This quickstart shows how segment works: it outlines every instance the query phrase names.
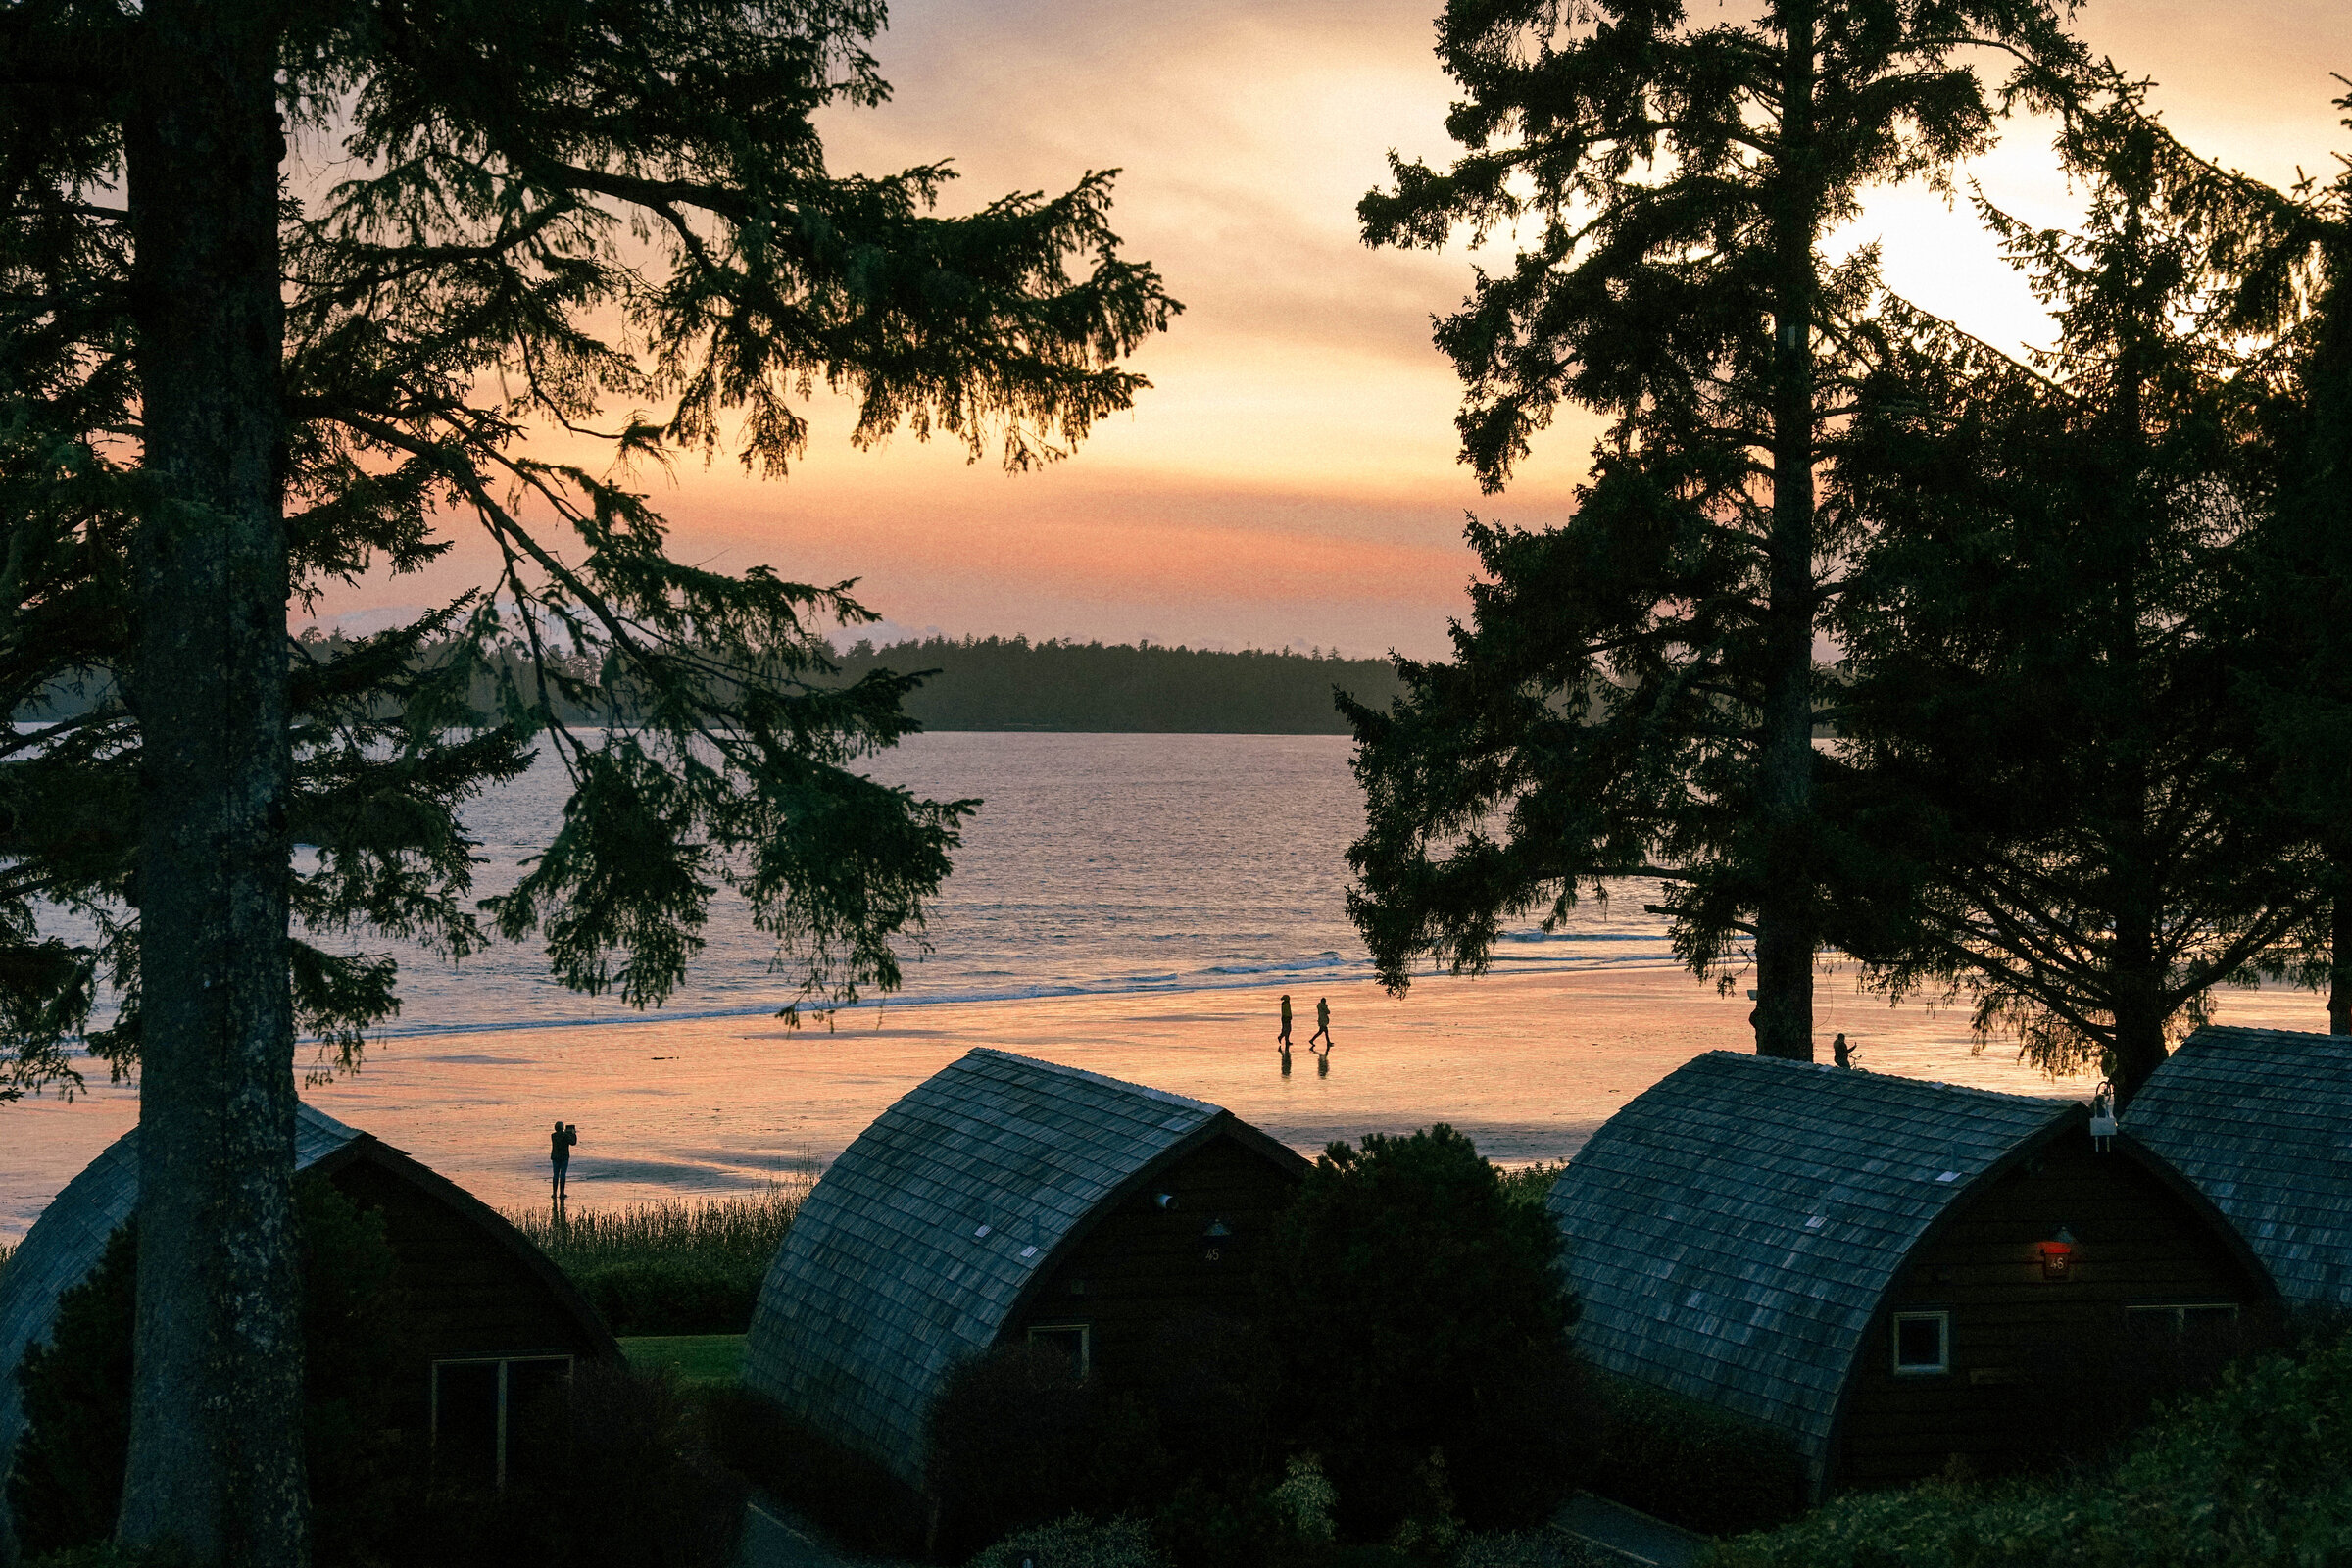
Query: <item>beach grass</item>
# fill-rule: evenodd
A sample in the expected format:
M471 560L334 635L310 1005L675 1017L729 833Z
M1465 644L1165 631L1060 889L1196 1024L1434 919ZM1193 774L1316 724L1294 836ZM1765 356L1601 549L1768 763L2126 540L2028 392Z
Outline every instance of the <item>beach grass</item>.
M501 1212L540 1249L588 1296L616 1335L665 1337L740 1334L748 1329L751 1312L773 1256L813 1183L811 1176L770 1182L762 1191L723 1198L665 1200L608 1209L580 1208L559 1213L538 1207Z
M644 1336L621 1339L620 1348L630 1365L644 1371L669 1370L683 1385L732 1387L741 1381L748 1335L689 1335L685 1336Z

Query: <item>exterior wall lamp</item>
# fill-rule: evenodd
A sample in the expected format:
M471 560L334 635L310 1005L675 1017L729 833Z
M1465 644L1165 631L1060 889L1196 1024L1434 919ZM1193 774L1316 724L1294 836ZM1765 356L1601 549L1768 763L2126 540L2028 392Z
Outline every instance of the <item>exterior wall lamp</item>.
M2077 1240L2062 1223L2052 1237L2038 1245L2043 1277L2049 1280L2065 1280L2071 1278Z

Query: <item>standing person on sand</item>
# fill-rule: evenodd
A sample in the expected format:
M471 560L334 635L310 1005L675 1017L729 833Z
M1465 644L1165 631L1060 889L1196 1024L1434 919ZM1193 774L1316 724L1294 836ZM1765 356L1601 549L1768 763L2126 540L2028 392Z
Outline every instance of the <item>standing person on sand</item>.
M1292 1043L1293 1011L1290 994L1284 993L1280 999L1280 1026L1278 1034L1278 1046L1287 1056Z
M1841 1032L1837 1034L1833 1044L1834 1065L1838 1068L1852 1068L1852 1051L1847 1042L1846 1036Z
M1324 1041L1324 1052L1327 1055L1333 1044L1329 1031L1330 1017L1330 1009L1327 998L1319 998L1316 1005L1317 1029L1309 1040L1310 1050L1317 1039Z
M555 1122L551 1140L551 1161L553 1169L552 1199L560 1202L566 1197L567 1168L570 1150L578 1141L576 1126L568 1126L560 1119Z

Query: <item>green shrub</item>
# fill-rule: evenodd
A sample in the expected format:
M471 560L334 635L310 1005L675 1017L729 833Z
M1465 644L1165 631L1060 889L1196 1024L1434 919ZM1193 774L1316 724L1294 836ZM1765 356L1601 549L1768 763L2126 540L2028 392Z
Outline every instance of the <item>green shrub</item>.
M564 1213L538 1208L504 1211L505 1217L540 1247L590 1299L616 1336L746 1333L771 1261L809 1189L808 1179L774 1182L758 1194L700 1200L661 1200L613 1210L586 1209Z
M1416 1478L1439 1451L1465 1521L1477 1528L1523 1527L1545 1519L1574 1481L1570 1439L1581 1395L1562 1332L1574 1315L1555 1266L1558 1233L1541 1205L1513 1199L1503 1177L1459 1134L1443 1125L1403 1138L1368 1136L1359 1150L1335 1143L1317 1162L1282 1222L1269 1267L1267 1321L1286 1364L1297 1446L1318 1451L1338 1492L1341 1534L1356 1541L1386 1538L1414 1508Z
M1723 1535L1761 1529L1794 1517L1803 1509L1807 1492L1806 1465L1794 1446L1784 1434L1717 1407L1641 1382L1592 1373L1590 1420L1584 1432L1590 1491L1702 1534Z
M930 1521L930 1504L881 1464L808 1428L758 1394L738 1387L703 1391L700 1395L716 1453L757 1488L802 1513L849 1551L864 1557L906 1558L922 1553Z
M1550 1162L1538 1161L1516 1169L1497 1168L1499 1182L1506 1198L1513 1201L1543 1207L1556 1179L1568 1168L1568 1160Z
M943 1383L930 1414L926 1463L926 1487L939 1507L939 1549L956 1558L1017 1530L1037 1527L1076 1511L1101 1510L1108 1499L1101 1469L1103 1390L1080 1381L1067 1355L1050 1347L1021 1344L1001 1347L956 1366Z
M721 1568L731 1559L742 1517L743 1487L711 1458L690 1408L668 1382L588 1362L576 1367L558 1472L539 1489L515 1484L505 1494L429 1487L424 1434L401 1431L394 1392L408 1385L403 1366L422 1366L392 1284L396 1264L379 1210L360 1210L324 1178L304 1177L294 1187L304 1264L305 1452L311 1490L314 1560L324 1568L502 1568L520 1561L562 1561L575 1568ZM20 1543L27 1557L97 1568L134 1560L108 1554L126 1459L136 1262L135 1229L127 1225L112 1239L98 1268L64 1298L50 1342L27 1354L20 1372L27 1422L9 1483Z
M392 1258L379 1210L361 1211L323 1178L306 1177L295 1184L296 1221L303 1249L306 1458L311 1485L316 1556L322 1564L356 1559L388 1528L398 1510L395 1479L419 1464L395 1431L390 1399L405 1334L393 1310ZM7 1484L21 1547L29 1558L98 1544L112 1534L126 1463L137 1251L135 1226L126 1224L112 1237L96 1270L63 1298L51 1338L25 1354L18 1372L26 1422Z
M970 1568L1173 1568L1166 1553L1155 1544L1147 1525L1130 1517L1096 1522L1076 1513L1052 1523L1021 1530L983 1550L971 1560Z
M185 1559L168 1550L124 1546L109 1541L89 1544L28 1561L25 1568L179 1568Z
M1621 1553L1596 1546L1555 1529L1463 1535L1449 1558L1449 1568L1629 1568L1633 1560Z
M2352 1560L2352 1344L2339 1342L2296 1359L2276 1354L2226 1372L2218 1389L2176 1407L2110 1462L2067 1478L1980 1483L1951 1479L1843 1498L1786 1528L1723 1544L1711 1559L1716 1568L2295 1568Z

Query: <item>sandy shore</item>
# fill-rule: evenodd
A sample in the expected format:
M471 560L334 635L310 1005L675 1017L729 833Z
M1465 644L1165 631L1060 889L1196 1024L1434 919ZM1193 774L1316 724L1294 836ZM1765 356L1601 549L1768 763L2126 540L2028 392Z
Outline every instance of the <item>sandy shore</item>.
M1450 1122L1505 1162L1566 1157L1622 1102L1701 1051L1750 1049L1744 994L1726 998L1676 968L1602 968L1566 973L1419 982L1401 1002L1363 982L1329 989L1337 1044L1326 1075L1302 1049L1284 1078L1273 1043L1278 988L889 1006L843 1013L836 1028L788 1031L768 1017L712 1018L410 1037L378 1044L364 1071L305 1092L321 1108L400 1146L495 1204L532 1203L544 1198L547 1127L559 1116L582 1128L571 1170L575 1206L741 1190L828 1160L899 1094L968 1049L989 1045L1220 1102L1304 1152L1338 1139ZM2009 1047L1972 1054L1965 1011L1888 1006L1835 970L1822 976L1816 1022L1824 1059L1833 1033L1847 1032L1864 1067L2026 1094L2086 1096L2087 1081L2050 1079L2014 1061ZM71 1105L48 1098L0 1108L0 1239L15 1241L61 1186L136 1118L135 1093L102 1086ZM2220 1021L2324 1030L2325 1010L2308 992L2225 992ZM1293 990L1299 1045L1312 1029L1315 993Z

